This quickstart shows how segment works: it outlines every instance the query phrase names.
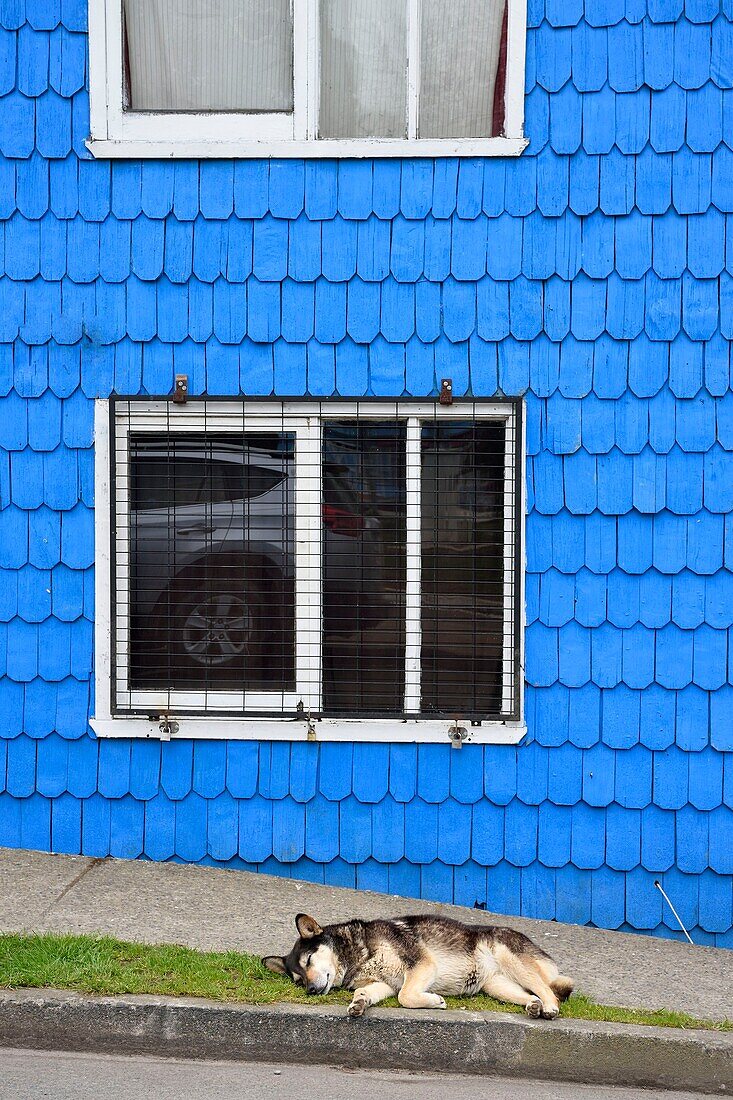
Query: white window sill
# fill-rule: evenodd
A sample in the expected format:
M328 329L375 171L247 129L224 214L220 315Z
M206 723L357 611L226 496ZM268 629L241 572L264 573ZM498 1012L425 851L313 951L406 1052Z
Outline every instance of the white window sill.
M164 720L159 721L140 716L116 717L91 717L90 724L98 737L115 738L191 739L348 742L451 743L451 721L332 719L324 719L311 723L316 736L309 736L307 722L298 720L209 718L178 716L170 717L168 730ZM477 726L465 725L466 736L462 743L495 744L516 744L526 735L526 723L492 721Z
M214 140L156 140L91 138L85 144L95 158L168 159L179 158L194 159L217 158L367 158L398 157L405 158L428 157L518 157L530 142L525 138L496 137L477 139L434 139L394 140L390 139L314 140L239 141L230 139Z

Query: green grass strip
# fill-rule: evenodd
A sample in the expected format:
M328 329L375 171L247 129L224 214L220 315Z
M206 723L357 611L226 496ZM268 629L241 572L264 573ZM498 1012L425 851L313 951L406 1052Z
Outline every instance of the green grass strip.
M263 1005L279 1002L303 1003L309 999L304 992L286 979L266 971L258 958L247 954L202 952L181 946L133 944L104 937L60 935L7 935L0 935L0 988L50 988L102 995L131 994L200 997L223 1002ZM699 1020L684 1013L660 1009L651 1011L599 1005L581 994L575 994L562 1006L561 1017L692 1029L733 1030L733 1020L721 1022ZM477 1011L522 1012L519 1006L506 1005L481 994L470 998L448 998L449 1007ZM337 991L316 1000L320 1004L347 1004L351 997L347 991ZM383 1003L387 1007L398 1005L395 997Z

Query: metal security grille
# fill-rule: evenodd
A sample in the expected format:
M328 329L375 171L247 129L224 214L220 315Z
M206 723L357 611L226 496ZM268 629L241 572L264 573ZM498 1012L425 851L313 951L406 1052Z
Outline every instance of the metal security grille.
M521 412L519 402L460 401L446 407L431 401L258 401L197 399L180 406L165 400L111 400L113 711L118 714L227 715L317 722L363 720L517 721L519 714Z

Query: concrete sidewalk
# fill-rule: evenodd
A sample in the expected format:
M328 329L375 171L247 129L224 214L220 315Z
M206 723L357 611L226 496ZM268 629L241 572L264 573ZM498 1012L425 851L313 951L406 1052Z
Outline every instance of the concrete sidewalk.
M732 1016L730 990L733 986L733 951L548 922L496 916L482 911L241 872L172 864L90 859L0 848L0 931L43 931L107 934L121 939L152 943L174 942L205 950L242 950L257 954L287 952L295 939L294 914L310 911L322 924L352 917L372 918L416 912L440 913L473 923L506 923L534 938L576 982L576 989L602 1003L627 1007L666 1008L713 1021Z

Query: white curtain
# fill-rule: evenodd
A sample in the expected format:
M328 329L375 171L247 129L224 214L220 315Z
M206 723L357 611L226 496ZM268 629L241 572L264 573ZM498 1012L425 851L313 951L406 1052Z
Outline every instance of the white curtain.
M494 91L499 58L504 8L504 0L422 0L421 57L419 112L419 137L453 138L490 136L492 132Z
M293 33L290 0L123 0L127 36L128 74L131 108L139 110L202 111L293 111Z
M321 0L321 77L319 133L322 138L401 137L406 136L407 98L407 0Z

